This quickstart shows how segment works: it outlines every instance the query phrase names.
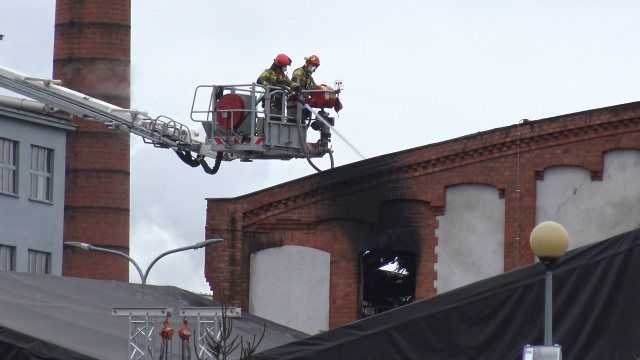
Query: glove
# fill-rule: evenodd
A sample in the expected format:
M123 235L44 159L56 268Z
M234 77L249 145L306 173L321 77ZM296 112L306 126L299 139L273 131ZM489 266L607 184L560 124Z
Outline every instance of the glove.
M334 106L334 110L337 114L341 109L342 111L343 106L339 98L336 98L336 100Z
M294 89L295 94L297 95L301 95L302 91L301 86L296 86Z

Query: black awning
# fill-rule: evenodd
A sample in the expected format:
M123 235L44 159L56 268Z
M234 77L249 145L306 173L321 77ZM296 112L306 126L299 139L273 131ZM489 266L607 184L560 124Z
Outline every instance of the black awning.
M481 281L317 335L255 354L254 360L277 359L388 359L408 360L413 359L446 360L466 359L481 360L521 360L524 345L543 344L545 271L543 265L537 263ZM635 230L607 240L570 251L555 265L553 278L554 310L553 342L562 345L564 360L607 359L635 359L640 352L640 246L640 230Z

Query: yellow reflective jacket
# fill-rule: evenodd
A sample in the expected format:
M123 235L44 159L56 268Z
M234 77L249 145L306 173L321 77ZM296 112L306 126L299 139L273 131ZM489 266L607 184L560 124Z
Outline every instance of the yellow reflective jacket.
M266 86L285 85L289 87L293 87L294 83L285 73L279 70L266 69L262 72L256 82L261 85Z
M311 73L309 73L304 67L300 67L295 69L292 76L292 81L295 83L300 84L303 90L314 90L316 85Z

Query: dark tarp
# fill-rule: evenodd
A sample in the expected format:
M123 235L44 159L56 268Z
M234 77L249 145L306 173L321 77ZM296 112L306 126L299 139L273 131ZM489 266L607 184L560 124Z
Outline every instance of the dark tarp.
M0 360L66 360L127 359L129 325L127 316L111 316L112 308L153 308L164 307L173 308L173 315L169 320L169 326L175 329L183 327L182 318L178 316L180 307L216 307L221 305L203 296L170 286L156 286L56 276L0 271ZM242 317L233 319L233 335L240 334L246 340L252 340L254 335L260 337L264 323L267 330L259 349L264 350L306 337L303 333L243 312ZM159 354L160 339L159 334L164 318L156 317L154 332L157 336L155 342L156 350L155 354ZM177 358L180 342L176 332L173 341L173 358ZM189 317L189 327L195 331L197 319ZM237 359L240 351L236 351L229 359ZM192 336L192 348L196 340Z
M93 360L94 358L56 345L10 329L0 327L0 359L42 360L59 359Z
M403 359L453 360L457 359L490 360L502 359L521 360L525 344L543 344L545 270L542 264L537 263L481 281L369 318L324 333L255 354L254 360L275 359ZM640 246L640 230L635 230L607 240L570 251L555 265L553 280L553 341L562 346L564 360L640 359Z

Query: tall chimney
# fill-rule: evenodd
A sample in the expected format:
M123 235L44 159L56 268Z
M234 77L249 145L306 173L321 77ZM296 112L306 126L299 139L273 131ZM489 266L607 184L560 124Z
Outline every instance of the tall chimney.
M64 227L64 241L77 241L122 252L129 254L130 150L130 134L120 130L111 130L99 122L74 118L72 122L78 126L77 131L68 135L67 142ZM53 72L53 78L62 80L64 86L123 108L130 108L130 54L131 8L130 0L56 0ZM113 254L70 248L63 252L63 275L68 276L107 280L128 281L129 265L125 258Z

